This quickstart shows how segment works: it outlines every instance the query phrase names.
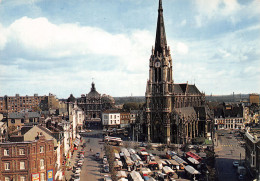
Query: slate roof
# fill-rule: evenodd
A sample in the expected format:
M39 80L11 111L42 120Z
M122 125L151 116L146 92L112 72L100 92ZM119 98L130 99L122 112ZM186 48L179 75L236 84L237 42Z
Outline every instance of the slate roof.
M182 117L188 118L189 117L193 115L194 117L196 115L196 111L195 111L194 107L184 107L180 108L175 108L175 111Z
M181 94L186 94L184 93L191 94L201 94L201 93L196 86L197 85L194 85L185 83L183 84L174 84L174 93Z
M33 112L19 113L15 112L13 113L9 113L8 116L9 119L18 119L25 118L26 114L28 117L29 118L36 118L36 117L40 118L40 114L37 112Z
M205 120L206 119L206 115L207 115L205 107L194 107L194 108L196 112L199 117L200 120Z
M218 106L214 108L214 116L217 118L224 117L222 118L229 117L243 117L243 107L240 105L225 105L222 104L218 105Z

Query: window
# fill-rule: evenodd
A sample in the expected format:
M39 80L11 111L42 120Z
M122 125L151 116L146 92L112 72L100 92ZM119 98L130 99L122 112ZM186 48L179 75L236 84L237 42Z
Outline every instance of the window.
M25 176L21 176L20 179L20 181L26 181L26 177Z
M10 181L10 178L9 177L5 177L5 181Z
M44 181L45 179L45 175L46 174L42 173L40 175L40 181Z
M42 146L40 146L40 153L43 153L44 151L44 147Z
M20 163L20 170L24 170L25 168L25 162L23 161L21 162Z
M25 150L22 148L20 148L19 151L19 155L25 155Z
M5 166L5 170L10 170L10 163L8 162L4 164Z
M24 119L22 117L21 122L22 123L24 123Z
M4 149L4 156L9 156L9 149Z
M40 169L44 169L44 159L40 159Z

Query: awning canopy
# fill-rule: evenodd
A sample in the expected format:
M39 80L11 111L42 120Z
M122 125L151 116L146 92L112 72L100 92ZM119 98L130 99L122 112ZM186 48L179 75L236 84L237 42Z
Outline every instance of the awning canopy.
M74 145L79 146L80 141L77 137L74 142Z
M179 166L180 164L175 160L169 160L169 161L172 165Z
M163 166L163 171L165 174L174 173L174 172L170 167L166 166L164 168Z
M191 166L189 165L186 166L183 168L188 172L193 175L196 174L202 174Z
M130 174L130 175L132 178L132 180L137 181L144 181L139 173L135 171L132 171Z
M140 173L149 175L150 174L152 173L150 169L148 168L143 167L143 168L140 169Z
M175 155L171 158L175 160L180 164L189 164L181 158L176 155Z
M122 161L117 160L115 161L114 162L114 167L122 167L123 166Z
M115 157L115 159L120 159L120 157L119 153L114 153Z
M119 178L127 178L127 175L125 171L118 171L116 176Z
M131 154L131 159L134 161L141 160L141 158L136 154Z
M188 160L193 164L199 165L197 164L201 163L195 159L191 157L188 157Z
M130 148L129 150L128 148L129 153L132 154L136 154L135 150Z

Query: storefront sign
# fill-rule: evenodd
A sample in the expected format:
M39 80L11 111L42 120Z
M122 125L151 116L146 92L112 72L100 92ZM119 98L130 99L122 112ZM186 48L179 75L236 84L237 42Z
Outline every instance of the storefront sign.
M47 173L47 181L53 181L53 170L48 170Z
M32 176L32 181L40 181L40 174L38 173L33 173Z

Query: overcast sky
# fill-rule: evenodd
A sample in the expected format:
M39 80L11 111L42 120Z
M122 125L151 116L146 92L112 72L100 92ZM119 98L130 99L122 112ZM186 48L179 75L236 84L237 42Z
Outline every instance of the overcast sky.
M59 98L68 98L70 93L77 97L90 91L91 83L94 79L98 93L114 96L144 96L149 67L148 62L151 54L151 50L154 45L157 20L158 0L39 0L0 0L0 96L8 95L13 97L17 92L21 95L32 95L36 92L40 95L55 94ZM260 0L163 0L164 18L167 40L171 50L173 62L173 78L176 83L195 83L200 91L213 95L239 93L260 93Z

